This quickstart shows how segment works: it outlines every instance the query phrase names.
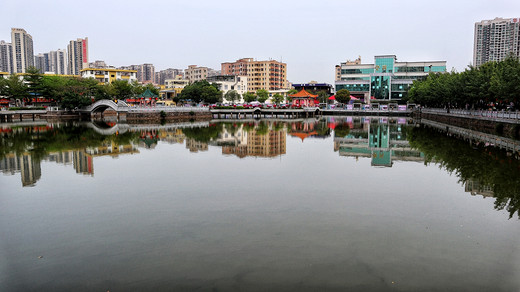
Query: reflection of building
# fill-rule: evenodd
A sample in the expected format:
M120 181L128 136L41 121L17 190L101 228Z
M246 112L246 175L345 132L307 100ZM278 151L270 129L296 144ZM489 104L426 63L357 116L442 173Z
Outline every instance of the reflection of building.
M3 158L0 162L0 170L5 174L9 173L14 174L20 172L21 176L22 186L33 186L41 177L41 166L39 161L34 160L32 156L28 153L21 154L23 155L10 154Z
M222 150L222 154L229 155L235 155L241 158L248 156L263 157L273 157L286 154L286 138L287 132L285 128L280 130L271 130L267 128L265 130L266 134L261 133L265 131L258 126L255 130L251 130L248 132L244 131L243 128L238 129L235 133L226 137L225 131L217 142L221 145L223 145Z
M411 149L407 140L403 126L398 124L382 123L365 123L363 120L359 127L355 127L344 137L334 137L335 147L335 151L338 150L340 155L358 158L361 157L371 158L371 166L391 167L394 161L424 161L424 156L421 152Z
M59 152L51 153L47 156L46 160L62 164L68 165L73 163L73 151L67 151L65 152Z
M258 133L258 129L250 131L247 136L247 147L249 156L268 157L273 157L281 155L286 154L286 131L285 129L278 131L270 130L267 134L263 135Z
M174 129L174 131L173 132L162 130L159 132L159 136L160 140L165 142L169 144L183 144L186 137L182 131L182 129Z
M116 157L121 154L130 154L139 153L137 145L129 144L124 145L120 145L110 142L103 145L96 147L88 147L85 152L89 157L104 156L109 156Z
M446 72L446 61L397 62L396 55L383 55L374 57L375 61L374 64L361 64L360 60L355 62L340 63L340 80L335 80L336 92L341 89L348 89L353 96L360 98L364 98L365 102L369 102L372 97L376 99L390 99L394 100L401 99L406 96L408 90L414 80L423 78L431 72Z
M186 139L186 149L189 149L191 153L192 152L207 151L208 149L208 143L206 143L194 140L195 139Z
M464 182L465 192L469 192L472 196L479 195L480 195L485 198L488 197L494 197L494 194L493 187L488 185L483 185L478 181L469 180Z
M94 173L93 164L93 160L92 156L88 156L84 150L74 150L73 153L73 165L76 171L76 173L80 174L93 175Z
M303 142L305 138L312 137L318 137L319 135L317 131L318 121L313 121L315 122L294 122L290 124L290 126L289 135L300 138Z

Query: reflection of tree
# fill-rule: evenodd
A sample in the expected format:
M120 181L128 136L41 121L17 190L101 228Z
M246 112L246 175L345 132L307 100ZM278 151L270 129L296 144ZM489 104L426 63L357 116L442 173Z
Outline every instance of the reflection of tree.
M454 138L448 137L444 134L425 128L412 128L408 134L408 139L412 147L417 149L424 153L426 163L433 161L439 163L441 167L452 173L454 173L463 181L473 180L478 181L484 186L490 187L493 191L496 199L495 204L495 208L499 210L506 209L512 218L516 211L520 219L520 179L520 162L503 151L493 147L489 147L479 144L471 146L466 142Z
M330 132L331 132L326 121L324 120L320 121L319 121L316 126L316 131L318 134L318 136L325 137L326 137L330 136Z
M266 122L262 121L257 125L258 126L254 129L256 130L256 134L261 135L265 135L269 133L269 126Z
M195 140L195 141L207 143L213 139L217 138L218 136L222 131L222 126L220 125L211 125L208 127L198 127L182 129L186 137Z
M100 134L89 128L63 124L58 126L39 126L19 128L14 128L8 133L3 133L0 137L0 158L4 157L6 154L11 153L21 154L25 152L30 152L34 160L39 161L47 156L51 152L57 152L75 149L83 149L87 147L96 147L101 145L106 142L111 141L118 145L128 144L138 138L138 134L128 132L123 134L107 136Z
M339 123L335 125L334 132L334 136L338 138L341 138L347 136L350 132L350 128L349 124L345 123Z
M237 132L238 128L236 123L232 123L226 122L228 123L223 123L224 129L229 133L233 135Z

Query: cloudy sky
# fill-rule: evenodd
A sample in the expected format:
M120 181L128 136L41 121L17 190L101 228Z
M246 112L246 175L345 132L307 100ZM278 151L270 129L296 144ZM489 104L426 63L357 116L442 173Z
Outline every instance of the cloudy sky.
M0 40L11 41L10 32L12 27L24 28L33 37L35 54L66 48L68 40L89 37L89 61L102 60L113 66L148 63L154 64L156 69L177 68L183 69L192 64L220 69L220 64L248 56L259 60L275 59L288 63L288 81L299 83L313 80L330 83L334 82L334 65L361 56L363 63L372 63L374 55L395 54L400 61L424 61L447 60L449 69L464 70L472 60L474 22L497 17L520 17L520 0L429 1L411 0L379 1L327 0L307 1L264 0L260 1L232 0L137 1L133 0L45 1L38 0L12 1L0 1Z

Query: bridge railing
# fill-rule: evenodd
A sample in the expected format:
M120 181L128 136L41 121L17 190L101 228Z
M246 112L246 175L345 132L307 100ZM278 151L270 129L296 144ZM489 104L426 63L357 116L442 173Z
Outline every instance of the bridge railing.
M423 108L421 111L422 113L441 114L448 114L453 116L466 117L473 117L493 119L500 120L500 119L509 120L513 120L520 121L520 111L496 111L476 110L472 110L450 109L448 113L448 109L432 109L428 108L428 109Z
M169 112L192 112L190 111L197 112L209 112L209 108L205 107L174 107L162 106L146 107L142 107L136 106L138 107L129 107L129 111L132 112L162 112L160 111Z

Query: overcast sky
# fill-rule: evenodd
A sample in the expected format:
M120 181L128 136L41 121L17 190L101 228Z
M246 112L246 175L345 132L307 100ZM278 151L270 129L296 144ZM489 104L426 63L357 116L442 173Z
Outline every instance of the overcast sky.
M497 17L520 17L520 0L426 1L415 0L371 1L324 0L312 1L305 0L295 1L274 0L248 1L227 0L141 1L130 0L48 1L37 0L15 1L1 0L0 5L0 39L11 43L11 27L23 28L33 37L35 54L66 48L69 40L89 37L89 61L104 60L107 64L115 66L148 63L155 64L156 71L168 68L178 68L183 69L192 64L209 67L220 70L220 64L246 57L262 60L273 59L287 63L289 82L298 83L312 81L334 83L334 65L361 56L363 63L372 63L374 55L395 54L399 61L427 61L446 60L449 70L463 71L472 60L474 22Z

